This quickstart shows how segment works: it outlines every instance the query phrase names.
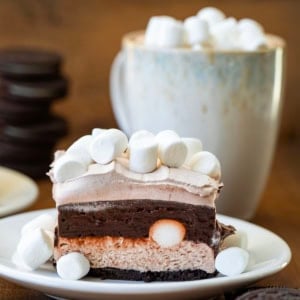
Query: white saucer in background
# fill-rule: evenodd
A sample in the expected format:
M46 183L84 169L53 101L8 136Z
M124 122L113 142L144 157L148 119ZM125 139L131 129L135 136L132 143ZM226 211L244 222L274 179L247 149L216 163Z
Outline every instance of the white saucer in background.
M22 210L30 206L36 199L38 195L38 188L35 182L31 179L25 175L14 170L3 167L0 167L0 217L8 215Z

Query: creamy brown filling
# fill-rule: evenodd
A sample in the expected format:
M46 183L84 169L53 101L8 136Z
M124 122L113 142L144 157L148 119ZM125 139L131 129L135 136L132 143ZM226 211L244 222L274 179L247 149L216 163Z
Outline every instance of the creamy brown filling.
M134 270L142 272L153 271L153 272L166 271L193 270L202 270L208 273L212 273L215 271L214 260L214 251L207 244L184 240L176 246L165 248L161 247L149 238L135 238L137 239L118 237L111 237L107 236L105 237L66 238L58 237L54 253L54 259L57 260L61 256L70 252L79 252L85 255L90 262L92 268L112 268Z

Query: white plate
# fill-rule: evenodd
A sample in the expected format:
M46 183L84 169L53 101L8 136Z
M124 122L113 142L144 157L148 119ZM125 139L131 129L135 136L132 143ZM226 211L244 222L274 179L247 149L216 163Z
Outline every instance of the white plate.
M239 275L231 277L220 277L202 280L179 282L154 282L150 283L106 280L105 281L95 278L88 277L83 280L75 281L62 280L57 275L54 268L50 263L35 271L29 272L17 269L11 262L10 258L16 247L21 226L31 219L43 213L55 213L54 209L25 213L0 220L0 240L2 241L0 249L0 276L18 284L26 287L38 290L44 293L58 297L62 297L76 299L140 299L153 299L157 300L197 298L197 299L214 295L233 289L253 283L265 277L275 273L283 269L289 262L291 257L291 253L287 244L279 237L273 233L263 228L247 222L232 218L219 215L217 219L226 224L231 224L237 228L246 232L248 236L249 244L249 250L256 259L256 263L251 270Z
M4 167L0 167L0 217L8 215L22 210L28 207L36 200L38 193L38 188L34 181L28 177L23 174L13 170Z

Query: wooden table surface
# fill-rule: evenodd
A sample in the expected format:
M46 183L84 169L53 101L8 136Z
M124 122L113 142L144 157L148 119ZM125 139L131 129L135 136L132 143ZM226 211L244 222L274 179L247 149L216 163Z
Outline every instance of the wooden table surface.
M299 234L300 226L300 199L299 195L300 169L300 158L299 154L300 144L297 140L287 142L281 142L277 148L272 170L264 193L259 207L255 216L252 221L253 222L271 230L285 239L291 248L293 255L291 262L286 268L277 274L258 282L256 286L267 286L271 285L293 287L295 288L300 287L300 238ZM39 292L21 287L8 282L0 278L0 299L46 299L48 298ZM40 194L36 203L27 210L34 210L54 207L54 203L51 197L51 185L48 179L38 181Z

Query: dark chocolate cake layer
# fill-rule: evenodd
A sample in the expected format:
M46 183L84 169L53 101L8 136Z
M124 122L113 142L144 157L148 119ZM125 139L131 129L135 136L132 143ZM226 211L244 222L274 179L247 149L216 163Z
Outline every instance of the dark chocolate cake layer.
M131 238L140 238L148 236L150 226L156 221L160 219L173 219L182 223L186 228L186 240L199 241L209 244L216 233L217 223L215 217L215 209L207 206L197 206L189 204L172 201L146 200L116 200L114 201L104 201L81 203L62 205L58 207L58 220L59 236L64 237L107 236L119 236Z
M208 273L202 270L185 270L177 271L157 272L153 272L149 271L145 272L141 272L134 270L125 270L113 268L101 268L95 269L91 268L89 274L89 275L105 279L126 280L142 281L146 282L157 281L177 281L196 280L210 278L217 276L217 272L212 273Z

